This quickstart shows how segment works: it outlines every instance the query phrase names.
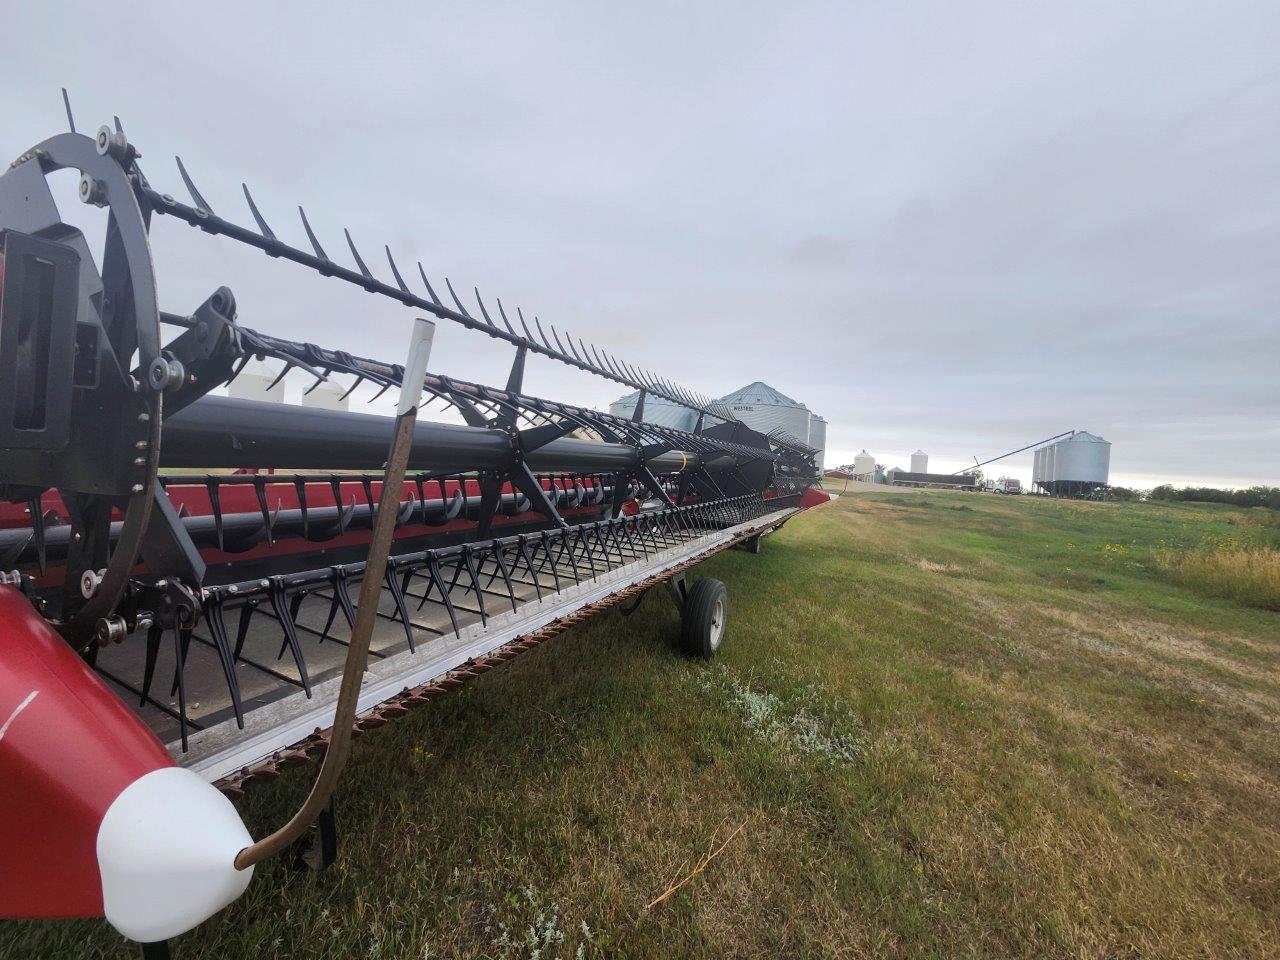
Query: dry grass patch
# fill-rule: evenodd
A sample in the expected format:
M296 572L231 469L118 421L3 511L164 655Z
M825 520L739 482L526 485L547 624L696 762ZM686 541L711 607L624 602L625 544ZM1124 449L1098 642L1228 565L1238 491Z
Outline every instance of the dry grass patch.
M1178 583L1207 595L1227 598L1268 610L1280 611L1280 550L1264 547L1228 547L1164 552L1158 558L1159 567Z

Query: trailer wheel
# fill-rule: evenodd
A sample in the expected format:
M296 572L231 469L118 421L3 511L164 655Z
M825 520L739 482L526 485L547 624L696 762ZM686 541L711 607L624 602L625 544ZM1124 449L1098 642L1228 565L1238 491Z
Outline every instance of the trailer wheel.
M722 643L728 606L726 586L720 581L712 578L702 578L695 583L689 591L682 610L682 647L689 655L704 659L711 659Z

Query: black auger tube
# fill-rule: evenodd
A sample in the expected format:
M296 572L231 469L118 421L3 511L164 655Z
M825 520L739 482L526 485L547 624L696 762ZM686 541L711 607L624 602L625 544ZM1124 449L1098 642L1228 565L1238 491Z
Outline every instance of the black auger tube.
M270 467L306 470L373 470L382 467L393 428L393 419L373 415L212 396L205 396L164 421L161 444L161 468L210 469L224 467L263 468ZM419 421L408 466L413 471L459 472L508 468L513 458L512 440L503 430ZM562 437L528 453L526 460L532 471L567 471L597 473L632 470L639 465L640 451L634 446ZM647 464L654 473L671 473L699 465L695 452L670 451L651 458Z

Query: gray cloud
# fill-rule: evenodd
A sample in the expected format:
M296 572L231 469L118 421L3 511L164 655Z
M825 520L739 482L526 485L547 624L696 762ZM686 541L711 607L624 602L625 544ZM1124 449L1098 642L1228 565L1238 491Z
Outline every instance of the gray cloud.
M866 446L890 463L923 446L940 466L986 455L1074 426L1108 437L1118 478L1280 482L1280 179L1280 9L1270 4L1160 4L658 5L618 9L589 4L449 8L253 5L188 8L142 4L104 16L101 4L11 5L5 34L7 150L13 156L63 125L57 87L70 87L82 129L120 113L157 187L181 190L168 157L180 153L213 206L240 214L239 181L247 180L277 233L302 239L292 208L301 201L335 257L347 225L370 260L389 241L398 258L531 311L709 394L763 378L827 416L834 460ZM348 349L396 357L406 334L404 309L161 221L154 241L165 305L190 307L221 282L236 289L244 322ZM450 373L500 381L507 351L473 333L441 329L435 362ZM542 362L531 369L534 390L602 406L618 392L609 385Z

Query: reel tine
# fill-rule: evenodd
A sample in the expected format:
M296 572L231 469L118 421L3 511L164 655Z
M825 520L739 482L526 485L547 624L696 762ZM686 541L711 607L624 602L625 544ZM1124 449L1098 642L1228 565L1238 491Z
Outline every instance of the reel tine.
M535 315L535 324L539 334L541 337L544 345L554 354L558 353L551 345L547 338L544 330L540 322L540 318ZM568 359L561 349L558 356Z
M487 626L487 613L483 590L480 586L478 573L474 562L473 551L470 544L465 544L463 551L463 556L466 568L474 589L477 600L482 623L482 626Z
M139 707L144 707L149 697L159 652L159 646L164 634L164 628L159 624L154 622L149 628L147 634L142 687Z
M337 613L341 606L338 595L338 582L339 578L337 572L338 568L331 568L332 581L330 586L333 592L329 612L323 629L320 638L320 643L329 638L329 632L335 620Z
M202 209L208 214L216 216L212 207L200 193L191 179L180 157L174 156L181 177L189 194L195 203L198 209ZM116 118L117 131L122 132L118 118Z
M338 567L338 587L335 592L338 597L341 608L349 628L354 627L355 619L355 609L352 603L347 586L348 576L346 569ZM354 497L353 495L352 509L354 509Z
M266 480L255 476L252 482L266 532L268 543L273 545L272 529L273 523L266 496Z
M184 674L186 653L190 642L191 630L181 630L175 625L172 630L174 642L176 665L175 671L174 688L177 692L180 735L183 751L188 750L188 722L186 710L186 695Z
M287 361L285 366L267 388L268 393L273 388L294 368L295 364L291 361Z
M242 182L242 189L251 213L255 220L262 236L271 241L277 241L277 237L266 222L259 210L246 184Z
M512 582L511 573L505 561L505 547L501 545L495 540L493 546L494 559L505 583L512 607L514 613L517 608L517 603Z
M396 606L397 614L401 621L411 653L415 652L415 647L412 627L410 622L403 591L393 565L388 562L384 577L386 584L392 595Z
M358 375L347 391L342 394L339 400L344 400L351 395L358 386L366 380L362 375Z
M569 350L566 350L564 344L559 337L556 329L553 324L549 322L548 326L551 331L552 335L557 347L563 355L570 356L570 351L573 350L572 339L566 332L566 339L569 343ZM574 351L572 355L577 359L581 360Z
M348 229L344 227L343 230L345 236L350 250L362 275L366 280L373 281L375 280L356 248Z
M303 528L303 539L309 539L309 523L308 504L305 478L300 476L295 478L294 483L296 496L298 500L301 516Z
M517 314L523 329L526 339L530 344L534 343L534 338L523 316L521 308L517 307Z
M443 304L431 285L427 277L420 261L417 264L422 279L433 302L438 306L443 308Z
M601 358L600 351L599 353L593 343L590 347L592 354L596 361L597 365L597 370L604 372L606 369L605 363Z
M519 334L515 331L506 314L501 299L497 298L498 309L506 327L513 337L519 337Z
M76 130L68 93L66 88L62 86L61 91L70 132L74 134Z
M523 561L532 579L538 601L541 602L542 598L541 587L539 579L533 568L532 558L529 549L527 535L521 535L518 540L520 557Z
M411 292L404 281L392 256L389 245L384 246L388 262L398 287L402 293L411 296Z
M311 695L311 688L307 668L298 638L295 623L285 602L285 592L282 580L278 577L272 579L269 591L273 610L284 631L284 642L277 660L282 656L286 647L291 651L297 667L303 688L309 699Z
M443 603L450 619L455 635L459 633L460 629L456 613L451 600L450 591L445 589L443 576L436 557L434 553L428 553L427 562L431 580L441 594ZM431 585L429 584L426 593L429 595Z
M478 287L473 287L474 292L482 315L484 319L492 329L498 329L489 314L478 291Z
M460 313L469 319L474 319L468 312L456 293L452 287L451 282L446 276L446 285Z
M313 231L303 208L299 205L298 210L305 231L318 259L327 264L332 263L318 241Z
M209 625L209 630L219 657L228 687L238 727L243 730L244 725L241 694L223 615L223 604L221 598L216 598L207 606L206 615Z
M233 660L240 660L246 639L252 616L258 605L259 600L251 600L242 607L238 621L236 642L233 652Z

